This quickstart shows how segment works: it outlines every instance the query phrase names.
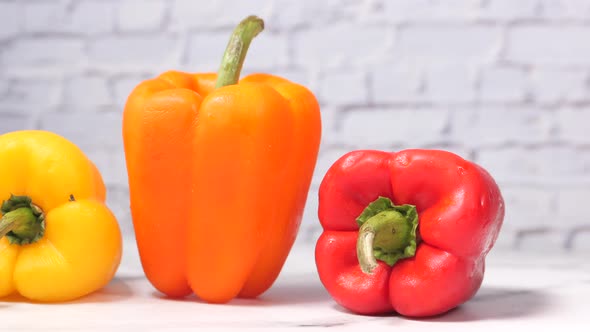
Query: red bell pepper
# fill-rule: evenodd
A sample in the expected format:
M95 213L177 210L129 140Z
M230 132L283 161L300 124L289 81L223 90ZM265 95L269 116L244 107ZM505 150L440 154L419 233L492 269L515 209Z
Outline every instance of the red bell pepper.
M441 314L471 299L480 287L484 274L484 259L494 244L504 219L504 203L499 187L489 173L481 167L447 151L413 149L393 153L370 150L353 151L343 156L331 166L322 181L319 192L319 218L324 231L318 240L315 255L317 268L321 282L337 303L353 312L363 314L378 314L394 311L404 316L421 317Z

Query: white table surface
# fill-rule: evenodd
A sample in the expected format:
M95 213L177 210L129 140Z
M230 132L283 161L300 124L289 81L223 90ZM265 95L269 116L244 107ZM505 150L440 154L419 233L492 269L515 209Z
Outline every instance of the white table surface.
M584 253L525 253L494 250L488 257L487 271L482 287L474 298L460 307L442 316L420 320L391 315L376 317L355 315L336 305L319 282L313 259L313 246L299 244L294 247L277 281L270 290L257 300L237 300L225 305L203 304L196 299L180 300L166 299L156 292L143 276L134 242L126 241L123 261L115 279L104 290L79 300L64 304L33 304L18 302L0 302L0 331L199 331L216 328L243 330L256 329L288 330L304 328L305 331L330 328L345 331L368 329L375 331L500 331L501 327L522 331L590 331L590 261Z

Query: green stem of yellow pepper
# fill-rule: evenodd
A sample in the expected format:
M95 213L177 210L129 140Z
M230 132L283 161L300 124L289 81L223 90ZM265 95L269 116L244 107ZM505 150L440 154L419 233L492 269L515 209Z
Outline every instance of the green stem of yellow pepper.
M1 209L3 215L0 221L0 238L6 236L11 244L16 244L23 245L33 243L39 240L43 236L45 228L45 218L41 209L32 203L30 198L26 196L11 196L11 198L3 202Z

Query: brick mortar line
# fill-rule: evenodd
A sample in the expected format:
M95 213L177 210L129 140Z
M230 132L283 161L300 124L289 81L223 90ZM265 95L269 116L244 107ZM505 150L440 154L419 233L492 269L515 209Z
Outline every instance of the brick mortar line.
M561 110L565 107L568 109L579 109L586 110L590 105L590 95L587 101L565 101L554 103L518 102L418 102L381 103L351 104L325 104L324 107L336 108L339 112L361 111L368 110L366 111L388 109L411 110L418 112L425 110L448 110L452 112L462 112L471 111L471 113L476 113L479 111L485 111L486 108L520 108L527 109L532 108L546 112L557 112Z
M162 26L156 29L150 28L146 29L128 30L123 30L113 27L112 30L95 32L83 33L71 31L67 28L52 30L54 31L20 31L13 35L8 37L8 39L32 38L65 37L88 38L86 37L99 38L118 36L151 36L155 34L172 34L186 32L193 34L202 34L224 32L231 32L236 25L229 23L215 26L205 25L197 27L193 26L184 27L171 25L171 18L166 18L165 14L163 21ZM453 20L445 21L430 20L418 21L413 20L403 21L394 21L383 23L354 22L354 26L362 28L367 27L373 27L394 28L397 30L404 30L410 28L420 27L429 28L452 27L505 27L508 31L513 28L524 27L586 27L590 28L590 18L579 22L566 19L562 21L548 20L550 21L540 20L524 21L520 20L512 21L457 21ZM282 35L295 34L302 32L308 32L322 27L331 26L326 23L326 25L312 25L286 29L284 28L273 28L269 26L265 28L269 32ZM341 21L349 23L351 21ZM168 23L164 22L168 19Z
M428 111L448 111L451 116L456 113L475 114L482 112L486 112L488 108L492 111L498 107L502 108L507 107L513 108L516 113L520 109L527 110L532 109L549 114L553 114L566 111L584 112L590 105L590 100L587 102L580 103L572 102L564 102L557 104L511 104L497 103L475 104L448 104L440 103L434 104L412 103L388 104L369 104L339 105L323 104L321 108L323 111L332 110L341 117L345 117L352 112L365 112L369 113L377 111L406 112L413 112L418 113ZM105 79L107 89L111 89L115 86L115 81L129 77L138 77L140 83L145 77L152 78L151 73L123 73L115 77L108 75L94 74L85 76L65 75L63 79L68 80L73 78L86 77L99 77ZM29 103L25 104L21 103L4 102L0 100L0 106L18 109L26 109L30 106L41 105L45 105L41 101L38 103ZM118 104L92 104L93 107L118 107ZM56 106L74 106L79 104L74 103L70 104L61 102ZM68 110L63 110L63 113L74 113L74 111ZM64 83L58 83L58 87L66 84ZM58 76L57 81L62 81ZM7 81L11 83L12 79Z
M17 64L9 66L12 71L5 73L9 77L31 76L40 70L51 70L57 72L61 72L65 69L75 69L74 73L82 73L85 71L100 71L110 75L114 75L122 71L122 74L129 74L145 72L150 68L162 64L141 64L144 68L120 68L129 65L128 63L116 64L105 63L105 64L87 62L72 65L60 64ZM544 64L528 64L497 59L501 61L486 64L482 63L472 67L475 69L484 69L511 68L533 73L539 71L575 72L580 71L590 73L590 63L582 65ZM348 70L352 69L366 72L372 78L375 72L380 70L376 66L383 66L392 65L392 63L383 62L350 66L344 66L330 67L330 72L346 69ZM303 67L296 63L287 63L263 69L270 71L292 71L305 73L315 69L323 72L318 66L312 65ZM187 35L179 34L176 37L181 45ZM86 54L78 59L81 60L89 60ZM0 64L0 71L4 66ZM179 66L179 63L172 66ZM398 64L403 65L403 61Z
M459 148L474 149L480 152L486 152L505 151L511 149L517 149L531 151L539 151L548 148L562 148L569 149L580 152L590 152L590 143L578 143L565 140L549 140L544 142L532 143L527 143L512 140L507 142L495 144L485 143L480 143L477 146L465 145L464 140L449 138L430 143L423 143L419 145L430 147L439 146L443 146ZM354 144L338 142L325 142L323 146L324 150L333 150L353 148L358 147L358 144ZM384 142L379 144L394 147L403 147L409 142L401 144L399 143L390 143Z

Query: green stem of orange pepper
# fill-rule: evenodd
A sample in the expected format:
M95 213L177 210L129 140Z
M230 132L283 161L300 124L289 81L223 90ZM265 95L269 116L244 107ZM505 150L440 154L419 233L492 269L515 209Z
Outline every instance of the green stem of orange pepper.
M243 63L251 41L264 29L264 24L263 20L255 16L250 16L245 19L235 28L229 41L222 59L221 65L219 70L215 88L219 88L228 85L232 85L238 82Z

